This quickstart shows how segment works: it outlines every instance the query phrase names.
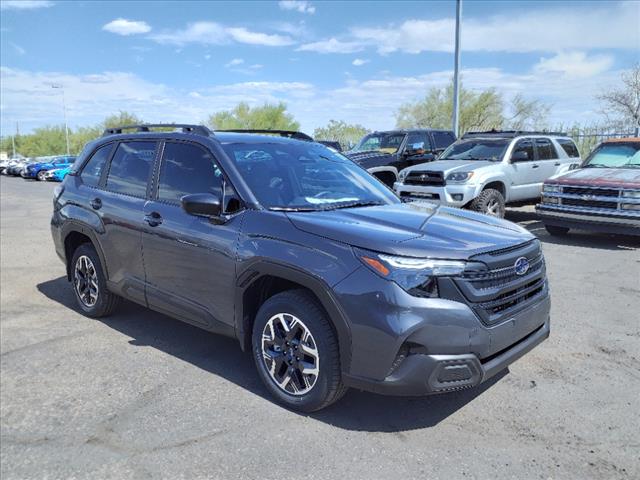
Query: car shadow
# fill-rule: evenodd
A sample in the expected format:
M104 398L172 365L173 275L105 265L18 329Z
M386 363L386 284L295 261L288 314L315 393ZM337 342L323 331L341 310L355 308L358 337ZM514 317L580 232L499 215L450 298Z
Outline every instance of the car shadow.
M571 230L567 235L561 236L552 236L546 230L543 223L534 211L517 210L507 209L505 215L505 219L518 224L528 230L539 238L542 242L551 244L603 249L604 250L621 250L636 249L640 248L640 237L621 235L575 230Z
M236 340L211 333L130 302L124 301L114 315L98 320L103 324L132 338L129 343L136 346L150 346L230 381L252 393L271 401L271 397L259 379L251 355L242 352ZM311 414L300 414L346 430L377 432L398 432L435 426L483 393L507 374L507 369L478 387L448 394L423 397L388 397L350 389L343 399L322 411ZM74 295L65 277L37 284L37 290L50 299L70 309L77 310Z

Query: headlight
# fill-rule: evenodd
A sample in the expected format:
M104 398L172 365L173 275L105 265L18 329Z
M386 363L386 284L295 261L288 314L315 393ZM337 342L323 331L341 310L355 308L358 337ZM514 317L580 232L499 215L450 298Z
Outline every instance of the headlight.
M556 185L548 184L544 184L543 187L543 192L548 193L561 193L562 190L560 186Z
M467 181L473 176L474 172L451 172L446 178L447 181L456 182L462 183Z
M456 276L462 274L468 264L464 261L420 258L386 255L359 249L355 249L357 255L366 266L381 277L395 282L410 294L419 297L435 298L439 296L437 277L442 276Z
M402 183L404 181L408 174L409 173L407 169L405 169L400 171L398 177L398 181Z
M622 193L622 197L625 198L629 198L640 199L640 190L631 190L627 191L623 191Z

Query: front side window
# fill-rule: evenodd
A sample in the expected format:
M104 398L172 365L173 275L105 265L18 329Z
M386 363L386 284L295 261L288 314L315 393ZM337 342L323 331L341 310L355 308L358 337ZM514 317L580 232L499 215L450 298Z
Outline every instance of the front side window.
M365 136L353 150L357 152L368 151L380 151L392 154L397 152L401 145L406 135L405 133L388 133L380 132L378 133L373 133Z
M583 166L595 168L640 168L640 143L612 143L610 144L604 144L594 150Z
M524 161L530 161L534 159L534 151L533 142L530 140L519 140L515 146L511 155L512 160ZM522 152L526 155L526 160L524 156Z
M555 148L552 144L548 139L536 139L535 142L538 156L538 160L545 160L554 159L558 158Z
M348 159L320 144L300 141L288 143L281 142L267 143L234 143L222 145L225 151L235 164L255 196L264 207L277 210L324 210L365 205L378 205L399 203L399 199L381 183Z
M161 200L176 203L185 195L199 193L210 193L220 195L222 187L222 174L211 154L202 148L192 144L166 142L159 174L158 197Z
M501 161L506 150L509 144L509 140L501 139L469 139L467 140L461 140L449 146L443 153L439 160L478 160Z
M80 175L82 182L86 185L95 187L99 183L104 166L110 155L113 145L114 144L108 144L98 148L85 165Z
M140 141L119 143L110 165L106 185L106 189L114 192L141 197L146 196L147 185L156 150L156 142Z
M430 150L432 149L430 144L429 139L427 134L423 132L412 132L408 134L407 142L407 146L405 148L411 149L414 145L419 144L423 144L422 148L425 150Z

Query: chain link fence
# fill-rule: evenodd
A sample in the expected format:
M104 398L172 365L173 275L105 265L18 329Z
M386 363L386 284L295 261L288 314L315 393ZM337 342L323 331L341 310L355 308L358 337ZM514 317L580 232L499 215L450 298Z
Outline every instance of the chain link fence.
M594 126L592 127L576 127L565 129L566 133L574 140L580 152L583 159L600 143L605 140L613 138L638 137L640 135L638 127L624 131L617 129Z

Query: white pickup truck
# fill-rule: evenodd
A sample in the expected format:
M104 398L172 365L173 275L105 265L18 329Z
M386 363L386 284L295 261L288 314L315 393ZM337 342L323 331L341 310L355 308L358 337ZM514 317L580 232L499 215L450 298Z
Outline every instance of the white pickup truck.
M581 162L580 154L573 140L563 134L539 132L505 131L469 132L445 150L436 161L412 166L401 171L393 189L403 198L409 200L426 200L457 207L463 207L503 218L506 204L533 203L540 199L543 182L547 179L577 167Z

